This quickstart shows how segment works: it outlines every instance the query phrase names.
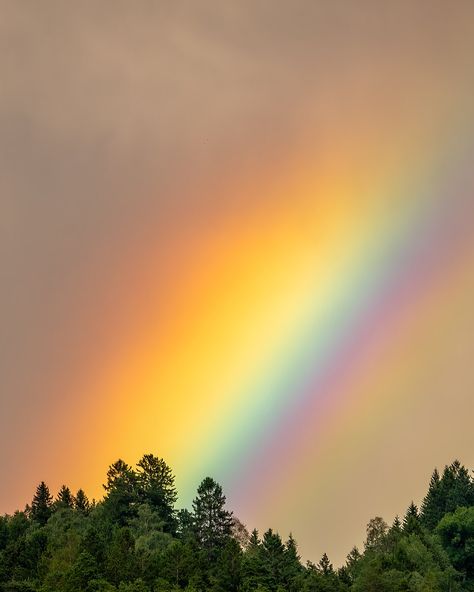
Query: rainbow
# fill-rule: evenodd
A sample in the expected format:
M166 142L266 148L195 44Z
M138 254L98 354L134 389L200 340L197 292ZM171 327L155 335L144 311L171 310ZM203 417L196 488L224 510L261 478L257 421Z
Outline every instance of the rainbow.
M245 523L262 529L271 525L285 533L293 530L308 558L326 550L341 553L363 535L359 526L369 519L362 498L374 496L368 505L387 517L398 511L405 491L388 469L390 465L400 472L414 450L427 469L458 455L459 441L433 438L443 413L446 389L456 389L467 398L466 370L459 360L449 358L458 346L469 352L470 298L473 294L472 178L468 161L470 133L458 134L459 123L418 138L409 147L402 142L379 156L371 143L352 161L328 151L327 160L312 167L311 146L303 146L300 157L271 181L267 177L243 179L233 204L246 204L216 213L216 225L184 217L167 233L156 248L129 256L130 261L146 261L145 293L125 290L118 305L126 317L143 308L142 324L125 339L96 354L97 370L88 372L58 413L63 417L71 412L71 400L86 401L82 417L75 407L74 472L65 458L57 459L57 473L98 497L106 466L119 456L131 463L148 450L164 457L176 472L181 504L189 506L200 479L209 474L222 481L232 507ZM358 531L333 524L324 508L336 505L351 512ZM365 479L374 481L374 473L384 478L369 489L360 487ZM416 486L421 496L428 475L416 475ZM413 474L402 481L413 491ZM422 422L415 428L410 422L411 415ZM358 154L355 146L347 146L347 154ZM428 147L426 137L439 139ZM425 438L425 446L418 445L416 437ZM432 404L437 411L424 413Z
M99 388L114 399L96 394L103 407L97 417L108 414L113 429L102 441L110 442L110 460L118 441L129 461L146 449L161 453L176 468L182 504L189 504L200 479L208 473L222 480L239 515L252 524L275 523L297 491L306 491L307 505L330 494L310 476L314 474L335 486L334 465L348 444L348 434L364 433L353 448L363 450L382 434L372 426L375 416L382 430L399 406L408 412L413 385L425 391L433 386L429 379L414 377L428 328L440 320L439 311L462 297L472 258L474 242L471 231L472 200L466 179L470 169L460 159L447 163L434 154L419 174L397 182L388 193L382 183L357 196L333 178L313 187L310 181L292 188L297 200L275 200L271 209L259 203L254 212L213 231L188 258L167 298L166 313L138 351L124 353L126 373L113 364ZM303 524L298 533L308 549L310 535ZM276 527L291 529L291 516ZM299 484L291 495L285 482Z

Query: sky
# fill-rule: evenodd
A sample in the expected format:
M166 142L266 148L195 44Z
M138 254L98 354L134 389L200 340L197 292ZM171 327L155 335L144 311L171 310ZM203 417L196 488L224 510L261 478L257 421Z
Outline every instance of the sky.
M45 479L54 493L64 483L99 500L108 465L119 457L132 464L148 451L164 458L175 471L181 506L189 505L201 479L210 474L223 485L230 507L246 526L294 534L304 558L318 561L324 551L339 565L355 543L361 544L370 517L402 515L412 499L420 504L432 470L456 459L474 467L473 397L474 311L474 169L474 4L469 0L333 1L111 1L70 3L0 0L0 512L11 512L29 502L38 482Z

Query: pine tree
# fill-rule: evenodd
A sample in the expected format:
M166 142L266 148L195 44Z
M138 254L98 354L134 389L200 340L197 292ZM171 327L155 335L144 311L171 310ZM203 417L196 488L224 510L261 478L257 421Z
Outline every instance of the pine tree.
M402 536L403 531L402 530L402 524L400 520L398 514L394 520L389 530L386 537L386 541L385 550L393 550L396 546Z
M352 569L360 560L362 556L362 555L359 550L356 546L354 546L349 553L346 558L346 566Z
M418 510L417 506L412 501L408 508L403 520L403 531L405 534L416 533L420 532L421 528Z
M130 466L121 459L118 459L117 461L110 465L107 474L107 482L103 486L105 490L109 493L115 490L126 490L132 492L135 490L137 482L137 476Z
M258 531L257 529L253 529L250 535L249 542L247 548L247 550L255 550L259 548L260 543Z
M59 491L55 503L56 507L63 508L73 508L74 504L74 500L71 492L69 488L63 485Z
M401 532L402 528L402 525L400 519L398 515L396 515L392 524L391 529L393 532L397 532L397 533Z
M446 504L444 499L440 477L437 469L435 468L431 477L428 491L422 503L420 515L421 524L430 530L434 529L444 514Z
M193 502L193 516L194 528L197 539L201 546L210 552L214 549L223 546L231 533L232 523L232 513L224 509L226 498L222 491L222 487L211 478L207 476L199 486L197 492L197 496Z
M345 571L345 575L347 575L347 579L352 583L355 579L358 567L362 556L358 548L355 545L346 557L346 562L344 567Z
M76 510L85 514L89 511L90 507L90 503L85 493L82 489L79 489L74 498L73 505Z
M332 565L326 553L324 553L322 557L317 566L317 569L321 574L326 576L334 573L334 570Z
M244 554L242 564L242 590L256 590L260 584L263 584L263 554L259 537L258 532L255 528L250 534L249 541Z
M103 486L107 493L104 501L104 505L112 521L122 526L126 524L128 520L136 515L136 508L139 502L138 481L138 476L128 464L119 459L109 467L107 474L107 483Z
M30 512L32 519L39 523L41 526L45 525L52 513L52 497L46 484L42 481L38 486L32 501Z
M445 513L453 512L459 507L466 507L474 504L474 486L467 470L457 459L448 467L446 467L443 476L443 482L441 485L445 498Z
M283 571L284 581L285 585L288 587L291 581L301 572L302 568L296 542L291 533L285 545L284 558L284 573Z
M282 582L284 578L285 558L285 547L279 534L270 529L268 529L263 536L261 545L264 571L264 583L269 589L273 590L277 588L278 584Z
M158 511L165 523L165 530L171 532L175 532L177 527L174 506L177 499L177 493L175 485L175 478L170 468L163 459L157 457L151 454L145 454L137 464L138 469L137 476L139 495L142 502L148 503Z

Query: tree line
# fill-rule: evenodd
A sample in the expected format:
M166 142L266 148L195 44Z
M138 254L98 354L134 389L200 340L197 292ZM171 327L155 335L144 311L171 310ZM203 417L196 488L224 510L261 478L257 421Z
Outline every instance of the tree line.
M420 508L412 502L401 520L398 516L390 526L379 516L369 521L363 550L353 547L344 565L336 569L325 553L317 564L301 561L296 542L291 535L285 541L272 528L260 535L255 529L251 532L228 510L222 487L209 476L199 485L191 510L176 508L177 494L173 472L164 460L146 453L133 468L121 459L109 466L104 497L100 502L90 501L82 488L74 494L63 485L54 500L46 483L39 483L31 503L22 511L0 517L0 589L4 592L209 592L445 592L474 591L474 482L468 470L457 461L445 467L441 475L435 469Z

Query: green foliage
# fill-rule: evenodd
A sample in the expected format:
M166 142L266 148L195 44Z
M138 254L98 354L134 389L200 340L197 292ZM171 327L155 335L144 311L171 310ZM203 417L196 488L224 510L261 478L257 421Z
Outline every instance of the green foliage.
M38 486L32 501L30 512L32 519L42 526L45 525L52 513L52 498L48 486L42 481Z
M382 545L385 539L388 530L388 526L384 520L380 517L375 517L369 521L366 530L366 534L365 549L373 549L378 547Z
M175 508L177 497L173 473L163 459L147 453L140 459L135 468L120 460L109 467L103 500L91 504L81 488L74 497L66 486L62 486L54 503L46 483L39 484L30 507L11 516L0 517L0 592L231 592L474 592L474 506L473 483L468 471L457 461L446 467L441 476L434 471L420 511L411 503L401 523L397 516L390 528L380 516L368 523L364 554L354 547L343 566L336 570L325 553L318 564L302 565L295 539L290 535L285 544L277 532L269 528L261 538L255 529L251 532L225 507L226 499L220 485L208 476L199 486L192 510Z
M412 500L410 505L407 510L403 520L402 529L404 534L417 533L421 533L421 522L417 507Z
M174 476L170 468L163 459L157 457L151 454L145 454L137 464L137 477L139 492L139 496L143 502L147 503L159 513L163 521L163 529L168 532L176 532L176 520L174 506L177 500L177 493L174 481Z
M105 571L109 581L117 585L123 582L128 582L133 579L137 572L137 563L135 551L135 541L131 533L130 529L126 527L122 527L115 531L107 553L105 564Z
M69 488L63 485L59 491L55 503L55 508L68 508L72 509L74 506L74 499L71 492Z
M423 525L428 529L433 530L445 514L454 512L458 507L468 507L474 505L474 485L466 468L461 465L459 461L455 460L452 464L445 467L441 479L436 468L431 477L428 491L422 503L420 518Z
M226 499L221 486L210 477L206 477L199 486L197 492L197 496L193 502L193 522L194 530L197 540L201 546L207 550L210 557L214 557L216 549L224 546L231 533L232 523L232 513L225 509L225 505Z
M474 578L474 506L458 508L454 513L448 514L443 517L437 527L437 532L440 536L442 543L448 554L452 562L453 566L464 574L466 578L470 579Z
M85 493L82 489L79 489L75 496L73 500L73 505L75 509L84 514L88 513L90 509L90 503Z

